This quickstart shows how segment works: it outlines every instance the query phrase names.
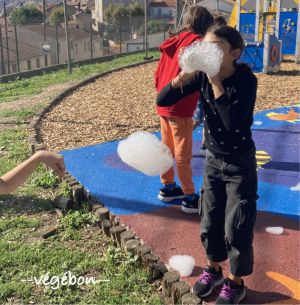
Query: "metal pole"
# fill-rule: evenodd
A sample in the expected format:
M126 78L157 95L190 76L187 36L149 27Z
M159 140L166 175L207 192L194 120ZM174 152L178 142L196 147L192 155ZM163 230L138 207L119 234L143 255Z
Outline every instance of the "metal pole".
M242 1L238 0L236 2L237 7L236 20L236 28L239 32L240 28L240 16L241 6L241 2Z
M176 24L176 29L178 29L180 21L180 0L176 0L176 21L175 26Z
M108 56L110 54L110 50L109 37L109 29L108 27L107 34L108 48Z
M165 42L166 36L165 38L166 34L166 20L167 19L163 18L163 36L164 34L163 39Z
M120 40L119 48L119 52L121 55L122 51L122 47L121 42L122 44L121 39L122 39L121 30L122 32L121 23L121 19L120 17L119 26L119 42Z
M147 13L148 15L147 10L147 0L144 0L144 16L145 14L144 19L145 22L144 27L144 33L145 41L144 39L145 44L144 49L145 47L145 58L148 58L148 48L147 43L148 45L147 36Z
M9 51L8 34L7 18L6 9L6 4L4 1L4 12L5 28L6 45L7 53L7 71L9 75L10 73L10 64Z
M45 44L47 39L46 34L46 13L45 4L45 0L43 0L43 32L44 38L44 42ZM45 54L44 56L44 60L45 66L48 66L47 55Z
M70 50L69 41L68 24L68 22L66 0L63 0L64 5L64 9L65 25L66 41L67 46L68 62L68 70L70 74L72 73L71 60Z
M1 60L1 75L5 74L4 58L3 49L2 37L2 33L1 22L0 24L0 44Z
M59 57L59 47L58 32L58 28L57 24L55 24L55 28L56 42L56 61L58 65L60 60Z
M17 70L19 74L20 71L19 56L18 44L17 31L17 27L15 23L14 25L15 41L16 50L17 64Z
M2 36L2 32L1 23L0 26L0 44L1 60L1 75L5 74L4 56L3 51L3 45Z
M216 0L216 10L218 14L219 12L219 0Z
M93 31L92 24L91 22L90 33L90 47L91 55L91 59L93 59Z
M295 63L299 64L300 60L300 14L299 12L300 4L299 2L298 10L297 27L296 43L295 58Z
M259 41L259 30L260 14L260 0L256 0L256 7L255 24L255 41Z
M281 4L281 0L277 0L277 4L276 17L276 23L275 34L278 39L279 39L279 35L280 21ZM299 12L298 13L299 15Z

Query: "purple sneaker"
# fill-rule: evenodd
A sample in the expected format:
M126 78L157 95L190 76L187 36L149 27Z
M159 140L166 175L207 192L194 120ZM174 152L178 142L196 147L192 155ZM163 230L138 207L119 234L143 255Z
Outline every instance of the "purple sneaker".
M233 281L227 278L224 282L220 293L219 296L216 301L216 304L238 304L245 298L246 294L244 283L242 280L242 285L239 285Z
M224 281L223 273L222 272L222 268L220 267L219 271L217 271L212 267L207 267L200 276L198 280L193 286L191 292L197 295L198 297L203 298L209 296L212 292L214 287L216 287L222 285Z

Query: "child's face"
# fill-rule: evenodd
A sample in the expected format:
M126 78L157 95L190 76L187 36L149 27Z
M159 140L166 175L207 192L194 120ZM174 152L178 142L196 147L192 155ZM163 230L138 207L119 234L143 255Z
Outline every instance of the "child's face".
M205 36L203 41L212 43L216 43L223 51L224 55L223 56L223 61L221 65L221 69L230 66L232 66L234 61L235 60L240 57L241 50L239 49L232 49L231 45L228 42L228 41L215 35L215 34L210 32L205 35Z

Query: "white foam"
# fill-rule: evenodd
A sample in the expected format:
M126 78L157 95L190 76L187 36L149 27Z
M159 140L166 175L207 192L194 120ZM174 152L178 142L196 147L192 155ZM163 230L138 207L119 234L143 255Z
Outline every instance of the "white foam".
M292 191L300 191L300 181L296 186L292 187L291 188Z
M172 166L174 161L172 154L170 150L166 145L162 144L158 138L154 135L148 132L140 131L132 134L127 138L119 142L118 146L117 151L122 161L137 170L142 172L147 175L154 176L162 174L166 172Z
M277 235L281 235L283 232L283 228L281 227L268 227L264 230L267 232L271 234Z
M264 123L261 121L254 121L254 125L262 125Z
M186 255L173 255L169 260L169 264L171 268L177 271L178 271L181 276L189 276L192 274L195 264L195 260L192 256Z
M200 41L202 42L196 42L185 48L179 58L179 62L180 66L184 72L190 73L198 70L204 72L209 76L213 77L220 71L220 67L223 60L223 52L221 48L215 43L206 42Z

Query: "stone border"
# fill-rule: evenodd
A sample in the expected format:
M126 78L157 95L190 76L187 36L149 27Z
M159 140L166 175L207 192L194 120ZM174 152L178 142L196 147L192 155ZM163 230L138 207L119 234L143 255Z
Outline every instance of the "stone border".
M105 235L111 238L115 245L126 251L138 256L139 261L145 269L149 277L150 282L155 283L155 287L162 290L163 301L166 304L200 305L202 302L195 294L191 293L189 284L180 280L180 276L178 272L174 271L169 271L167 267L153 251L149 246L145 245L143 241L127 226L119 221L121 220L106 208L103 203L90 195L83 185L80 184L70 173L66 172L63 181L68 184L71 189L70 198L62 197L55 198L54 205L63 210L78 206L85 202L88 202L90 211L97 217L97 224ZM68 88L61 93L45 107L38 111L32 119L28 127L30 148L32 153L44 149L39 131L39 125L41 121L48 112L65 98L76 90L94 81L111 73L120 71L121 69L131 68L151 62L158 61L155 58L154 60L146 61L111 70L88 78L77 84Z

